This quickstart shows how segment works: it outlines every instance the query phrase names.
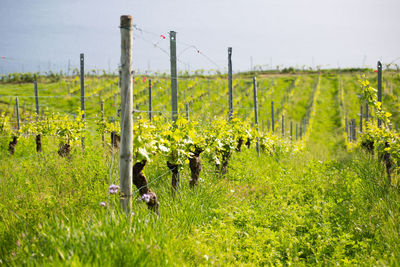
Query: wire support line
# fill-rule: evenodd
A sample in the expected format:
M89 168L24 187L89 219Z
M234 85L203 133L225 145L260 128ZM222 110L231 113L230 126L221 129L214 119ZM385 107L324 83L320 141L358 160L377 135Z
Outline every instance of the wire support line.
M133 192L132 195L136 194L137 193L142 189L154 183L159 180L159 179L163 177L171 172L169 169L168 171L167 171L159 176L153 179L149 182L148 183L147 185L142 186Z
M152 45L156 48L157 48L164 53L169 57L170 57L170 54L164 49L157 44L160 42L153 42L144 38L141 36L134 34L133 35L134 38L138 38Z
M164 53L170 58L170 54L164 49L157 44L160 42L156 42L154 43L140 36L133 34L134 39L135 38L138 38L146 42L151 44L152 45L156 48L157 48ZM181 59L177 58L177 61L182 64L186 66L188 66L191 64L182 61Z
M177 41L178 44L181 43L186 45L187 47L182 50L178 55L179 56L180 56L187 51L192 48L193 49L199 54L205 58L207 60L214 65L219 69L221 69L221 68L218 64L205 54L201 51L199 50L197 46L189 44L186 44L182 42Z
M161 41L166 39L165 35L164 34L160 34L160 35L150 31L144 29L140 27L136 24L134 24L133 27L135 29L143 35L145 33L162 39L154 43L138 35L133 34L133 36L143 40L149 43L158 48L168 55L170 57L169 53L160 47L158 45ZM176 41L177 44L181 44L185 46L187 46L177 55L179 56L191 48L195 50L196 52L202 56L208 61L218 68L218 70L222 68L213 60L207 55L200 50L197 46L193 44L189 44L181 41ZM190 64L188 64L183 62L178 59L177 58L178 62L179 62L187 66Z
M81 99L82 98L81 96L65 95L60 95L58 96L54 95L46 96L40 95L42 96L38 96L38 98L77 98ZM1 95L0 93L0 97L7 97L16 98L14 97L23 98L36 98L36 96L28 95ZM93 94L93 95L86 96L85 99L93 97L97 97L102 95L97 94Z

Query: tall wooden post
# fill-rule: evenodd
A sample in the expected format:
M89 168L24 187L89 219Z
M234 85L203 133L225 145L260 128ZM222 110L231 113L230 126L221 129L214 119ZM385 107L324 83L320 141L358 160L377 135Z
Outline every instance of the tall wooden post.
M131 209L132 189L132 178L133 156L133 118L132 114L133 110L133 88L132 73L133 75L132 66L132 17L128 15L121 16L121 97L121 131L120 154L120 166L121 204L124 211L125 211L128 215Z
M378 102L381 102L381 109L382 107L382 65L380 61L378 61L377 68L378 72L377 79L377 84L378 90L377 94ZM378 119L378 125L380 128L381 124L381 120Z
M274 113L274 103L275 102L271 101L271 118L272 126L271 124L272 130L273 134L275 129Z
M39 116L39 105L38 92L38 88L37 81L34 81L34 92L35 96L36 114L36 122L38 122ZM36 137L36 148L37 152L41 152L42 151L41 134L37 134Z
M290 121L290 139L292 142L293 138L293 123L294 122Z
M364 132L363 131L363 106L361 103L360 108L360 126L359 130L360 128L360 133Z
M39 107L38 92L38 88L37 81L34 81L34 91L35 97L36 113L36 121L38 121L39 115Z
M176 127L176 121L178 118L178 90L177 73L177 69L176 46L176 32L174 31L170 31L170 52L171 74L171 84L172 106L172 119L174 123L174 127ZM178 190L179 190L180 184L180 173L175 170L173 170L177 172L175 177L173 172L172 186L173 194Z
M257 86L256 77L253 77L253 86L254 104L255 120L255 124L257 132L258 133L259 131L258 112L258 101L257 90ZM257 155L260 156L259 145L259 139L257 136L256 147Z
M356 120L354 119L352 119L352 129L353 141L356 141L357 140L356 135Z
M20 128L20 122L19 107L19 101L17 96L16 99L16 105L15 105L17 120L17 129L19 132Z
M282 115L282 137L286 136L285 135L285 125L284 120L284 118L285 120L284 115Z
M302 123L300 123L299 130L299 138L302 139L303 133L303 128Z
M351 129L352 125L351 127L352 122L350 118L347 123L348 133L348 140L351 142L353 138L352 135L352 127Z
M228 79L229 97L229 121L231 121L233 117L233 96L232 79L232 63L231 59L232 53L232 47L228 47Z
M186 118L188 122L189 120L189 103L185 103Z
M152 120L152 81L153 80L149 79L149 119L151 123Z
M176 121L178 117L178 93L177 72L177 68L176 47L176 32L174 31L170 31L170 53L171 75L171 84L172 106L172 118L175 124Z
M85 89L84 64L84 55L82 52L80 55L80 77L81 95L81 111L83 112L82 117L83 122L85 123ZM83 149L84 147L84 138L81 139L82 147Z
M104 101L101 101L100 103L101 115L101 119L103 126L105 122L104 119ZM105 140L104 131L102 134L102 139L103 145L105 144Z

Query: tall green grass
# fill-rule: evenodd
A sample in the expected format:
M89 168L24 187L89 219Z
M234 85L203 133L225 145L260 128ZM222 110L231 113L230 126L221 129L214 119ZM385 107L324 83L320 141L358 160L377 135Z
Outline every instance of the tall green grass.
M182 187L174 199L171 193L171 176L163 159L157 157L147 165L144 171L160 201L160 217L149 211L135 191L132 215L127 217L120 212L118 196L108 194L109 184L118 184L118 154L111 154L108 148L101 145L99 136L92 132L87 136L85 152L76 146L70 159L57 156L57 141L50 137L43 137L43 154L36 154L33 137L19 139L15 156L10 156L7 150L8 139L0 138L0 263L9 266L31 265L36 266L48 265L155 266L182 266L205 265L233 266L276 265L318 265L397 266L400 261L400 196L398 189L387 187L384 168L374 156L367 155L362 151L346 152L344 148L343 127L340 112L338 82L337 75L321 75L318 96L310 108L314 77L303 77L289 102L296 106L286 111L293 118L314 108L306 150L298 154L274 156L261 154L258 158L254 147L233 154L226 176L222 177L215 172L214 164L204 157L201 179L197 188L191 190L188 184L190 172L187 165L181 173ZM210 100L223 101L227 96L211 91ZM290 79L277 82L282 90L287 89ZM276 91L281 99L286 94ZM275 92L275 87L263 92ZM263 101L270 103L268 94ZM101 206L99 202L106 202L106 207ZM268 85L270 77L262 83Z
M75 151L71 159L61 158L51 150L41 155L16 155L12 157L3 153L0 167L0 260L6 265L105 265L172 266L212 264L223 265L336 265L391 265L399 261L399 225L400 201L398 192L385 186L383 177L384 169L376 160L360 152L347 155L339 160L320 161L310 153L277 157L262 155L258 159L253 148L234 154L226 178L216 175L213 165L203 158L202 180L197 188L193 190L188 187L188 168L182 172L182 188L174 200L171 195L170 176L164 162L157 160L146 166L145 172L161 201L160 216L148 211L145 204L135 200L133 204L134 215L127 217L119 212L118 196L108 194L111 155L101 147L88 145L85 152ZM111 183L118 181L116 168L112 173ZM98 204L103 201L108 204L105 208Z

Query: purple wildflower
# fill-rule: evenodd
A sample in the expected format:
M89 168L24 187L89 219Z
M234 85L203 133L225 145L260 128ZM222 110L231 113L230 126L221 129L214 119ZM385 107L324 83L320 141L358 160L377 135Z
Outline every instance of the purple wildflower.
M106 203L105 202L101 202L98 204L102 207L105 207L106 205Z
M150 201L150 195L148 194L143 194L141 198L144 202L149 203Z
M120 187L117 185L113 184L109 186L109 193L112 194L116 194L118 191Z

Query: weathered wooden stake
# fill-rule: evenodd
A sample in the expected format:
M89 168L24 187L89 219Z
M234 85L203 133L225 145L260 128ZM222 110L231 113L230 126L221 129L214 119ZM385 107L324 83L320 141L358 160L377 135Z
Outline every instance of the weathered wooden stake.
M365 104L365 121L369 121L369 106L367 101Z
M271 101L271 115L272 129L273 134L275 129L274 113L274 103L275 102Z
M300 141L302 138L303 132L303 128L302 123L300 123L299 130L299 135Z
M104 126L104 101L102 101L100 102L101 116L101 120ZM104 131L102 134L102 139L103 145L105 144L105 140Z
M84 68L84 55L82 52L80 55L80 77L81 95L81 111L83 112L82 117L83 123L85 123L85 93ZM82 148L84 148L84 140L83 136L81 140Z
M348 133L348 140L351 141L353 140L353 136L352 125L352 120L350 119L347 124L348 126L347 125Z
M133 118L132 114L133 110L133 99L132 64L132 16L125 15L121 17L121 97L121 131L120 154L120 166L121 204L124 211L130 215L132 194L132 178L133 156Z
M39 115L39 105L38 92L38 88L37 81L34 81L34 89L35 99L36 113L37 117L36 115L36 121L38 121Z
M171 74L171 84L172 106L172 119L174 123L174 125L178 117L178 93L177 72L177 68L176 47L176 32L174 31L170 31L170 52Z
M353 141L356 141L357 140L356 133L356 120L354 119L352 119L352 127Z
M359 129L361 134L363 131L363 107L361 103L360 108L360 127Z
M380 61L378 61L377 66L378 73L377 78L377 84L378 90L377 94L378 102L381 102L381 110L382 108L382 65ZM381 124L381 120L379 119L378 119L378 125L380 128Z
M170 31L170 52L171 74L171 84L172 106L172 119L174 123L175 128L176 126L176 121L178 118L178 92L177 69L176 46L176 32L174 31ZM174 192L179 190L180 184L180 174L178 171L176 175L176 181L173 177L172 182L173 194Z
M296 123L296 141L298 141L298 129L299 131L298 127L298 123Z
M35 96L36 114L36 122L38 122L39 116L39 105L38 92L38 88L37 81L34 81L34 92ZM36 148L37 152L41 152L42 151L41 134L37 134L39 135L36 135Z
M284 115L282 115L282 127L281 125L282 129L282 137L286 136L285 135L285 128L284 119Z
M229 121L231 121L233 117L233 96L232 79L232 63L231 59L232 53L232 47L228 47L228 79L229 97Z
M259 131L258 112L258 101L257 90L257 86L256 77L253 77L253 86L254 104L255 120L255 124L257 132L258 133ZM256 145L256 149L258 157L260 156L259 145L259 138L257 137Z
M188 122L189 120L189 103L185 103L186 118Z
M19 101L17 96L16 99L16 105L15 105L17 120L17 129L19 132L20 128L20 122L19 107Z
M148 106L149 110L149 119L151 123L152 120L152 81L153 80L149 79L149 108Z
M290 121L290 139L292 142L293 138L293 123L294 122Z

